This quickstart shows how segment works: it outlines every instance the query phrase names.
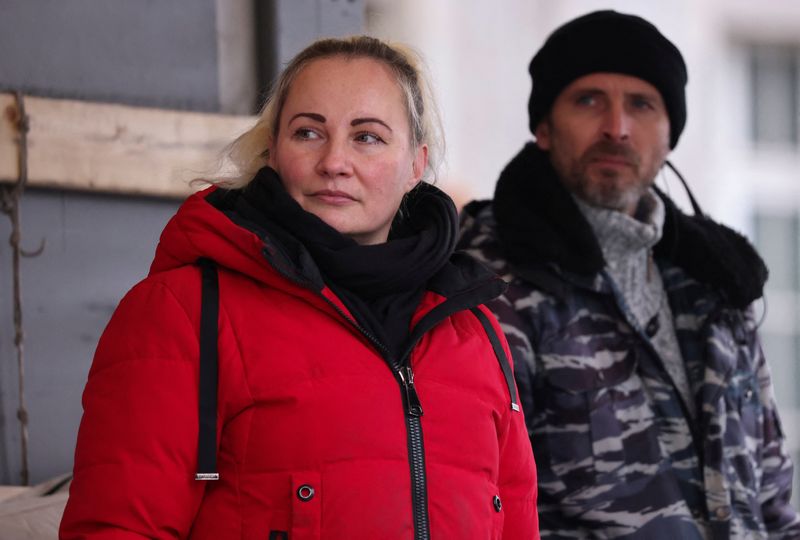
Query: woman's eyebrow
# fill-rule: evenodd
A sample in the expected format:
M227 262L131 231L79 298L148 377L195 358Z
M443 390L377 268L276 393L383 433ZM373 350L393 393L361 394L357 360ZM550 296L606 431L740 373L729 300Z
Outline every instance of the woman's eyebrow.
M307 112L301 112L296 114L291 117L288 123L292 122L299 117L305 117L321 123L326 123L326 118L322 115L317 113Z
M351 126L355 126L366 123L377 123L382 125L391 132L393 131L390 126L383 121L377 118L369 117L362 118L357 118L351 121Z

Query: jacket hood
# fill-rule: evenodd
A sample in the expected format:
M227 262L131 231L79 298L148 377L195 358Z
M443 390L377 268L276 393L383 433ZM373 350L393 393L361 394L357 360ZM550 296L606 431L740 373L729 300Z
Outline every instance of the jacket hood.
M546 152L541 151L534 143L527 143L500 174L492 204L500 242L508 260L514 265L554 264L563 270L582 275L595 275L606 266L601 249L590 226L570 194L557 177ZM669 197L656 188L657 195L663 200L666 212L663 237L654 248L655 257L665 259L682 268L695 279L718 289L732 306L743 309L762 295L768 272L763 260L744 236L702 214L690 216L682 212ZM464 211L473 215L486 203L477 202L467 206Z
M210 202L209 198L221 190L213 186L189 196L168 223L162 233L150 270L150 275L193 263L200 258L208 258L213 260L219 265L246 275L258 281L268 282L282 279L264 263L264 250L269 250L270 246L254 232L237 224Z

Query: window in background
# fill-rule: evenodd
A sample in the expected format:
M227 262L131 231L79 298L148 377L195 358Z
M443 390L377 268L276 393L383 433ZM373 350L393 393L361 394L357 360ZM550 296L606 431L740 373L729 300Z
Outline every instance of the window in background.
M766 315L760 331L766 357L771 369L776 396L795 467L794 487L792 500L796 508L800 499L800 418L800 210L781 214L756 209L755 228L757 246L770 271L766 292Z
M755 44L750 47L750 78L752 89L752 99L751 132L754 143L759 146L797 146L800 120L800 45Z

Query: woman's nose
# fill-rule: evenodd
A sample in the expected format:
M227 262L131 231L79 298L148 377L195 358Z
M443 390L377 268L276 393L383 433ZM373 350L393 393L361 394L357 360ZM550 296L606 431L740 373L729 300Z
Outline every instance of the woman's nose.
M321 148L321 154L318 161L317 168L318 173L324 176L332 177L348 175L352 172L352 165L346 141L339 141L335 139L329 139Z

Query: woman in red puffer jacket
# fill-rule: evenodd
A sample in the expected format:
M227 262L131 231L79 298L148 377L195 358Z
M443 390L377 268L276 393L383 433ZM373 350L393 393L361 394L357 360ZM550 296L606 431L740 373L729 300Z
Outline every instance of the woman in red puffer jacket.
M243 174L189 197L164 230L149 276L124 297L101 339L87 383L72 486L60 533L62 539L184 538L207 539L538 539L535 466L512 376L507 345L496 321L482 304L502 293L506 284L467 257L454 253L458 224L454 204L444 193L422 180L438 160L439 141L432 100L413 54L369 37L317 41L298 55L284 71L256 126L233 144L231 155ZM202 294L201 265L208 290L218 290L218 309ZM218 367L199 360L212 349L217 351ZM211 335L202 317L214 312Z

